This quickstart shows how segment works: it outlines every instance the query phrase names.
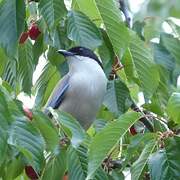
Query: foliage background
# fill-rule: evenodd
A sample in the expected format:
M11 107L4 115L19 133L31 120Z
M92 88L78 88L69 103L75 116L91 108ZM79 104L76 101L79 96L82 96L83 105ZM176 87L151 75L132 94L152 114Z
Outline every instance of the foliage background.
M73 0L69 7L63 0L42 0L38 1L12 0L0 0L0 75L1 79L0 92L0 175L1 179L27 179L27 176L36 179L60 179L67 178L75 180L94 179L124 179L124 171L130 171L132 179L151 179L155 180L166 179L178 179L180 175L180 160L179 156L180 140L179 134L180 114L180 90L177 83L180 72L180 27L177 23L180 18L180 3L176 0L169 1L165 0L150 0L142 2L140 9L136 13L132 13L133 19L132 28L127 27L122 13L119 9L119 1L111 0ZM57 81L67 72L67 65L63 57L57 54L57 49L67 49L76 45L81 45L93 49L102 60L105 72L110 80L103 105L98 114L97 119L86 133L74 118L67 114L52 110L54 121L45 116L41 111ZM17 97L22 92L36 99L32 110L33 115L25 109ZM34 22L41 32L34 41L29 37L24 43L20 41L23 32L29 32ZM42 57L47 61L37 81L33 84L33 74ZM139 94L144 98L144 102L139 105ZM115 79L112 78L112 68L116 70ZM131 9L132 0L128 5ZM168 34L164 27L169 29Z

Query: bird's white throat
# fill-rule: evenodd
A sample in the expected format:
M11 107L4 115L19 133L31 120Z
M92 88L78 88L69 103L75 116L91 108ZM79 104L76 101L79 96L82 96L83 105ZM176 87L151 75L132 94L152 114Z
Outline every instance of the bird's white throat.
M93 73L101 73L105 74L104 73L100 65L94 60L88 57L78 56L72 56L71 58L71 56L67 58L69 66L69 72L71 73L78 72L87 73L87 74L95 72Z

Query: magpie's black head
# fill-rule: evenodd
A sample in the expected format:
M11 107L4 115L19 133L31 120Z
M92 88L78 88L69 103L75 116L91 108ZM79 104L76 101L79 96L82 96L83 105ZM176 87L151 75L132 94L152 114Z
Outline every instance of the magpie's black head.
M64 50L59 50L58 52L62 54L66 57L67 56L75 56L75 55L79 56L88 57L94 60L103 68L101 61L100 61L93 51L87 48L79 46L75 47L74 47L66 51Z

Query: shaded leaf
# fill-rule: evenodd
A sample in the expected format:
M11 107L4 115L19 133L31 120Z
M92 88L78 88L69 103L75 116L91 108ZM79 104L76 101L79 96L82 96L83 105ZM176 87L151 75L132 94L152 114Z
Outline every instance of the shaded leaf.
M9 139L8 142L9 144L14 146L24 155L28 162L28 164L30 164L39 172L43 165L44 161L43 151L44 149L44 142L42 138L35 128L32 125L26 117L19 114L18 116L14 114L13 117L15 121L12 123L9 135ZM16 112L15 112L13 113L18 113Z
M162 34L161 37L162 44L163 44L165 48L169 51L176 60L178 64L179 63L180 65L180 40L176 38L175 38L171 35L166 34Z
M152 55L150 52L150 51L145 45L136 35L132 34L132 37L130 46L130 50L133 60L134 66L135 64L135 69L137 73L139 80L139 84L142 89L144 93L147 98L151 97L152 95L155 91L159 83L159 75L157 69L154 64Z
M7 131L8 127L8 120L10 115L9 114L8 106L3 92L0 89L0 120L1 118L0 123L0 158L1 156L0 161L0 165L2 164L6 157L7 149L7 143L8 135Z
M36 82L35 86L34 86L36 94L35 103L35 107L41 108L41 107L45 105L49 97L55 86L60 79L60 75L56 67L51 65L50 63L47 63L43 69L43 70L40 76Z
M137 161L134 162L131 168L131 174L132 180L137 180L141 179L142 175L144 171L144 169L148 161L148 159L151 154L154 150L157 144L158 143L154 140L150 140L152 141L149 141L146 145Z
M131 105L130 101L130 97L129 90L125 84L120 80L116 80L112 81L109 81L107 88L107 91L104 100L105 107L106 105L110 111L115 113L118 114L122 114L126 112L130 106Z
M0 5L2 6L0 9L0 22L1 26L0 31L1 36L0 37L0 44L5 50L8 55L12 57L16 57L17 53L16 51L17 49L17 42L20 35L24 28L25 16L25 4L24 0L5 0L7 1L3 1Z
M98 53L102 61L103 65L104 71L107 77L108 77L112 70L112 66L114 59L115 55L114 54L113 48L110 40L105 30L101 29L101 33L103 38L103 43L98 49Z
M76 148L77 147L82 143L86 136L85 130L84 130L76 119L69 114L65 112L60 111L56 111L52 109L51 108L51 113L52 113L55 119L57 119L60 124L67 128L68 128L68 129L71 133L71 142L73 146L74 147Z
M152 155L149 160L149 164L150 174L152 180L157 180L161 179L163 180L167 179L172 180L178 179L180 175L180 160L179 151L180 143L180 139L179 137L176 137L172 138L168 138L165 142L165 148L160 150L159 150L153 154Z
M43 52L44 51L44 47L43 36L41 33L36 40L33 46L33 50L32 48L33 54L33 64L37 65L39 58Z
M64 16L65 16L66 12L67 12L66 8L64 4L64 1L60 0L41 0L39 4L39 8L40 12L45 20L47 25L48 25L49 30L50 29L55 25L57 24L60 19Z
M69 179L72 180L84 180L86 178L87 170L87 149L85 147L81 146L78 147L78 149L74 149L71 145L68 150L68 165Z
M10 59L8 58L6 62L2 76L2 79L10 84L10 86L12 86L15 90L17 83L18 85L17 80L17 73L16 69L17 67L17 63L15 59Z
M32 83L32 79L33 73L35 69L35 65L33 61L32 45L30 41L27 41L25 44L21 45L19 45L19 54L18 61L17 76L19 83L21 87L20 86L20 91L24 91L25 93L30 94L31 92Z

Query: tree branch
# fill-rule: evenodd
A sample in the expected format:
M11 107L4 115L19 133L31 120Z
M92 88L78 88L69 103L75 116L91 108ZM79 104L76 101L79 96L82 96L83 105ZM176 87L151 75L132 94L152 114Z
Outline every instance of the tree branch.
M127 26L130 28L131 27L131 23L132 19L131 18L126 4L124 0L119 0L120 8L120 9L123 13L125 17Z

